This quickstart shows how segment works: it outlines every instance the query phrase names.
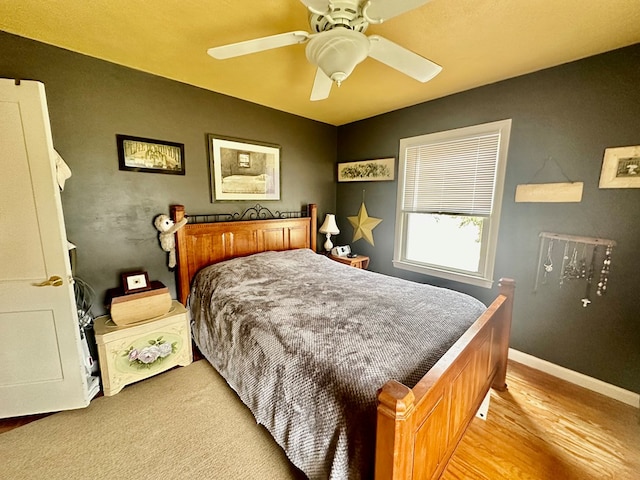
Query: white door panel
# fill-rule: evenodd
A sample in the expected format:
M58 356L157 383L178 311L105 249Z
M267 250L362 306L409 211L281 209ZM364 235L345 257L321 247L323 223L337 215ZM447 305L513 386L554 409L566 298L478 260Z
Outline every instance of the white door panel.
M32 310L20 312L0 314L0 336L4 344L12 345L3 356L4 361L3 367L0 371L0 386L16 386L22 384L50 381L61 381L63 377L62 368L56 336L55 319L52 311L43 310L39 311ZM37 364L39 368L32 368L32 364ZM30 335L25 335L23 331L29 331ZM15 327L20 324L20 328Z
M31 190L32 179L21 129L22 123L19 104L15 102L8 102L2 101L0 105L0 143L4 149L2 165L4 173L11 181L3 183L0 192L0 216L3 220L15 217L23 219L20 224L21 231L19 235L13 234L15 230L11 229L2 233L0 248L0 263L3 267L0 273L0 281L19 278L42 278L46 273L44 269L44 259L36 213L35 200L32 195L27 195ZM20 256L14 254L18 251L23 252Z
M4 173L0 177L0 319L0 418L82 407L89 403L87 378L82 359L80 339L60 194L55 178L54 154L44 88L40 82L23 81L17 86L13 80L0 79L0 164ZM42 286L52 275L61 278L57 283Z

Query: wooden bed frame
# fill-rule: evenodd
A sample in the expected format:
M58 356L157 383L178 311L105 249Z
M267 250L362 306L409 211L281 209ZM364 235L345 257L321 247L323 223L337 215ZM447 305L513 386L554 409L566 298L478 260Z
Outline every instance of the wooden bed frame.
M414 387L410 388L394 380L389 380L379 391L376 436L375 480L429 480L439 478L468 426L491 387L501 391L506 389L506 373L515 281L501 278L499 295L481 316L454 345ZM315 204L309 204L307 218L265 219L187 224L176 233L178 296L182 304L186 302L192 278L204 266L231 258L269 250L282 250L302 248L316 249L317 209ZM184 206L176 205L171 207L171 216L176 223L185 217Z

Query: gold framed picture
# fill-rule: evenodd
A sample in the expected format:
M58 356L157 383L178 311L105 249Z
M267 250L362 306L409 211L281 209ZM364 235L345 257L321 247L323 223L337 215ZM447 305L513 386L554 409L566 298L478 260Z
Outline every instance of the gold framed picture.
M185 175L184 150L184 144L118 134L116 135L119 163L119 169L127 171L153 173L159 173L181 175Z
M599 185L600 189L611 188L640 188L640 146L628 146L630 147L607 148L605 150L602 168Z

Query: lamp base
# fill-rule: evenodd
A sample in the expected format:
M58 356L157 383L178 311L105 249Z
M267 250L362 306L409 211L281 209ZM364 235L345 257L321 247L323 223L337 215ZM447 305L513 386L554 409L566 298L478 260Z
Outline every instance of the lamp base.
M330 252L333 247L333 243L332 243L330 238L331 234L326 234L326 240L324 244L324 248L328 254L328 252Z

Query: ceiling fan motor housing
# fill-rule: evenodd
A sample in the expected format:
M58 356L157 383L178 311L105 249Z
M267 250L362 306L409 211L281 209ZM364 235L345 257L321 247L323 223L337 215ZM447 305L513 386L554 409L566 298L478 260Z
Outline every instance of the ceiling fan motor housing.
M328 77L339 85L351 74L357 64L366 59L369 53L370 45L369 39L363 33L343 28L336 28L323 32L312 37L307 44L306 53L308 60L319 67Z
M339 26L364 33L368 27L369 24L362 14L361 7L358 0L335 0L328 3L326 12L322 13L311 11L309 21L312 31L317 33L329 30Z

